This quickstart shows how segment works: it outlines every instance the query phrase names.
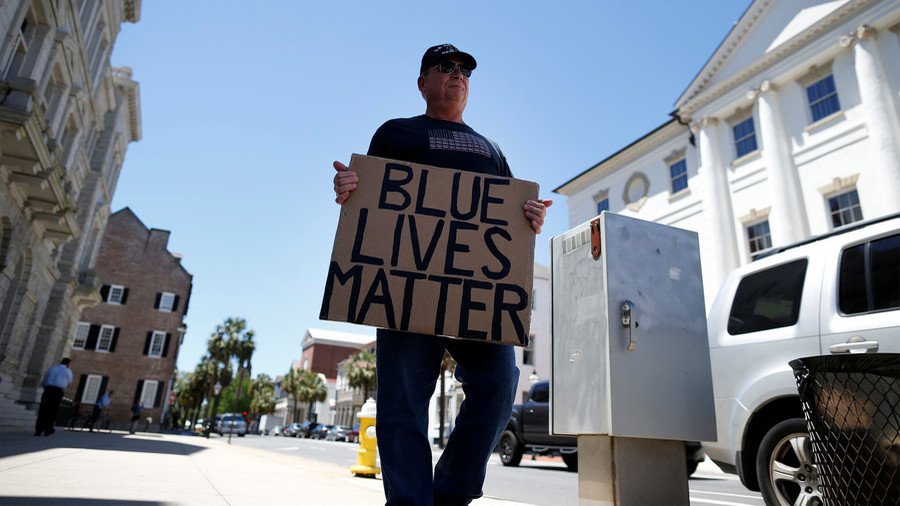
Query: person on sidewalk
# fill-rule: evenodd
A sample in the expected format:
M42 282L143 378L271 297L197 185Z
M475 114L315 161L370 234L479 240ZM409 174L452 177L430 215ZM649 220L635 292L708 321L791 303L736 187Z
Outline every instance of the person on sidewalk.
M43 391L37 417L34 436L49 436L55 432L54 425L59 407L66 387L72 382L73 376L69 366L70 358L63 358L60 363L48 369L43 378L41 384Z
M108 409L111 401L110 398L114 393L112 390L107 393L103 393L96 403L94 404L92 413L85 425L89 428L89 432L94 432L94 425L103 412L106 412L104 427L109 427L108 413Z
M384 329L377 329L377 439L387 504L466 504L481 496L488 460L509 419L519 377L513 347ZM417 85L426 103L425 114L411 118L389 120L378 129L371 140L368 155L511 178L509 165L497 145L464 123L462 117L467 101L470 78L476 66L475 58L450 44L441 44L428 49L422 57ZM431 446L426 432L429 401L434 391L445 350L457 361L456 378L463 383L465 399L443 454L433 471ZM358 176L340 161L334 161L336 203L343 204L357 187ZM523 204L523 213L536 233L540 233L550 200L530 200Z
M132 405L131 410L132 415L131 420L131 424L129 432L131 434L135 434L137 424L140 418L142 411L143 407L142 402L139 400Z

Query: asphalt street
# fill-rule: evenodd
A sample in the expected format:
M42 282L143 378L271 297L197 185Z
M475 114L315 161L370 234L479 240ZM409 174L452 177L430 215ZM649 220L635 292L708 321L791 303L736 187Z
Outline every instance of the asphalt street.
M533 461L526 456L519 467L503 467L498 456L494 454L489 463L484 491L487 496L541 506L554 506L578 503L578 473L569 472L559 458L539 458ZM232 437L232 444L246 446L282 454L294 455L335 465L349 467L355 463L357 445L348 443L283 437L249 435L242 438ZM712 462L704 461L689 481L691 505L707 505L736 506L740 505L763 506L764 502L759 493L745 489L736 476L723 473ZM381 480L371 480L371 487L381 487ZM435 463L441 454L437 449L434 453Z

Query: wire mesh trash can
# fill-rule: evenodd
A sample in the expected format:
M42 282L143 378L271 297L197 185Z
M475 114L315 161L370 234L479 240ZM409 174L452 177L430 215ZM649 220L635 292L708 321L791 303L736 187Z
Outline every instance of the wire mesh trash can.
M850 355L818 356L797 359L790 362L797 380L799 393L809 431L814 460L817 466L822 497L827 505L900 505L900 396L900 354L854 354Z

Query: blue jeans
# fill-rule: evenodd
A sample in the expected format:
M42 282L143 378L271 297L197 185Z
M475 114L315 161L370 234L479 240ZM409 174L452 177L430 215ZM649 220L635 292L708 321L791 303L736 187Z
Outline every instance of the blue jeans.
M380 329L377 333L377 440L387 505L467 504L481 495L488 460L510 418L519 375L512 346L459 340ZM462 383L465 397L443 453L432 474L432 450L427 433L429 401L434 393L445 349L457 361L456 378Z

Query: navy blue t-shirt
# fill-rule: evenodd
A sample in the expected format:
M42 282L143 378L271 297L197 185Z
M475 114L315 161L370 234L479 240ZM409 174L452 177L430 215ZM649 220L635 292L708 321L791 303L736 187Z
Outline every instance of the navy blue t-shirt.
M410 118L388 120L374 133L367 155L429 165L437 167L508 177L513 177L504 155L493 146L491 141L464 124L430 118L424 115Z

